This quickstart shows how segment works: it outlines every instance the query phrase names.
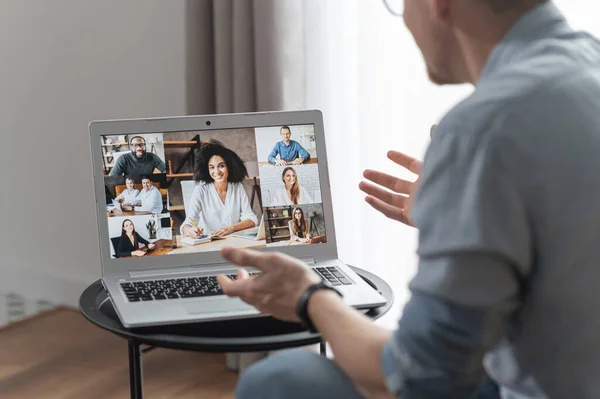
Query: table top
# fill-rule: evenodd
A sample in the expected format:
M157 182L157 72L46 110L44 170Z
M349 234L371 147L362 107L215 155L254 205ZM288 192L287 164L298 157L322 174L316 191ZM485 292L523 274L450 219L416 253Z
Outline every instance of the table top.
M138 215L152 215L152 212L144 211L126 211L115 208L114 208L110 210L107 210L107 216L110 217L135 216Z
M172 247L172 240L168 239L160 239L152 243L156 246L152 249L143 248L146 252L145 256L159 256L173 254L179 254L203 252L219 251L225 246L240 248L262 248L266 247L266 240L254 240L237 237L229 235L213 241L195 245L188 245L181 242L181 235L176 236L177 244L177 248Z
M212 352L256 352L301 346L319 343L321 339L320 333L311 333L297 323L280 321L269 316L227 320L128 329L123 327L100 281L96 280L80 296L79 305L81 313L92 323L115 334L139 343L157 347ZM391 288L384 280L369 272L358 268L352 267L364 280L376 289L387 300L386 304L378 308L362 311L369 317L375 320L382 316L391 308L394 298Z
M303 162L301 165L318 164L318 158L311 158L308 160ZM273 164L267 161L267 162L262 161L257 163L260 166L269 165L274 166ZM290 166L295 167L293 166L298 166L293 163L293 161L288 161L288 164L284 166Z

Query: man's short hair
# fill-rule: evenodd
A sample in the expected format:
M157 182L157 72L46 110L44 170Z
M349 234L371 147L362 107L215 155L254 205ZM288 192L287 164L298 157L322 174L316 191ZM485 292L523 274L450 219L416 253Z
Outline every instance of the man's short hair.
M223 146L219 141L212 140L200 148L197 155L194 174L194 178L196 182L210 183L214 181L209 172L208 168L209 160L216 155L222 157L228 169L228 182L237 183L242 182L248 175L247 169L241 158L233 151Z
M145 138L141 136L138 135L133 137L129 140L129 144L131 145L132 141L137 138L142 140L144 143L145 145L146 141Z
M280 135L284 129L287 129L290 133L291 135L291 130L289 126L285 125L281 127L280 130Z
M153 182L152 177L151 179L150 175L142 175L141 177L141 181L143 181L144 179L151 180L149 181Z

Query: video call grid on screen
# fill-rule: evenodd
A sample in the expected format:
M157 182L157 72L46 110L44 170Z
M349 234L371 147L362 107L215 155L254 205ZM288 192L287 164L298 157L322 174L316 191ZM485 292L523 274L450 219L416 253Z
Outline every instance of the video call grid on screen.
M167 255L217 251L226 246L256 248L326 243L326 235L318 167L318 157L313 124L237 129L101 136L109 239L112 258Z

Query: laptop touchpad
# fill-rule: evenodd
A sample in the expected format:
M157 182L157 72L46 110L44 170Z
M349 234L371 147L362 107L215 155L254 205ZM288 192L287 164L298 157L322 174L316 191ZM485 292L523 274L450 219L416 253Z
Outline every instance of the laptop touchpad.
M183 306L187 313L192 314L226 313L227 312L237 312L241 310L256 310L255 308L245 303L241 300L237 298L231 298L226 300L212 301L205 301L187 302L183 304Z

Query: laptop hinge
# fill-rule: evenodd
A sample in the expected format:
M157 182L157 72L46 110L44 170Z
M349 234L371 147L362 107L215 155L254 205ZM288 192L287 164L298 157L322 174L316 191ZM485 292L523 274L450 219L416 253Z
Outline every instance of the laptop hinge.
M315 264L316 263L314 259L315 258L310 257L307 257L303 258L297 258L303 262L308 264L309 265Z
M167 269L142 270L132 271L128 273L130 278L137 278L160 277L173 276L180 275L184 276L187 274L196 274L200 273L204 274L217 273L221 273L224 268L230 267L235 270L238 266L226 263L218 263L220 264L208 265L204 265L200 268L196 266L171 268Z
M191 274L198 274L199 272L206 273L220 273L224 267L239 268L239 266L227 263L221 263L210 266L211 265L202 265L201 270L197 267L184 267L164 269L147 270L129 271L129 278L137 278L160 277ZM309 265L313 265L317 262L311 257L298 258L303 262Z

